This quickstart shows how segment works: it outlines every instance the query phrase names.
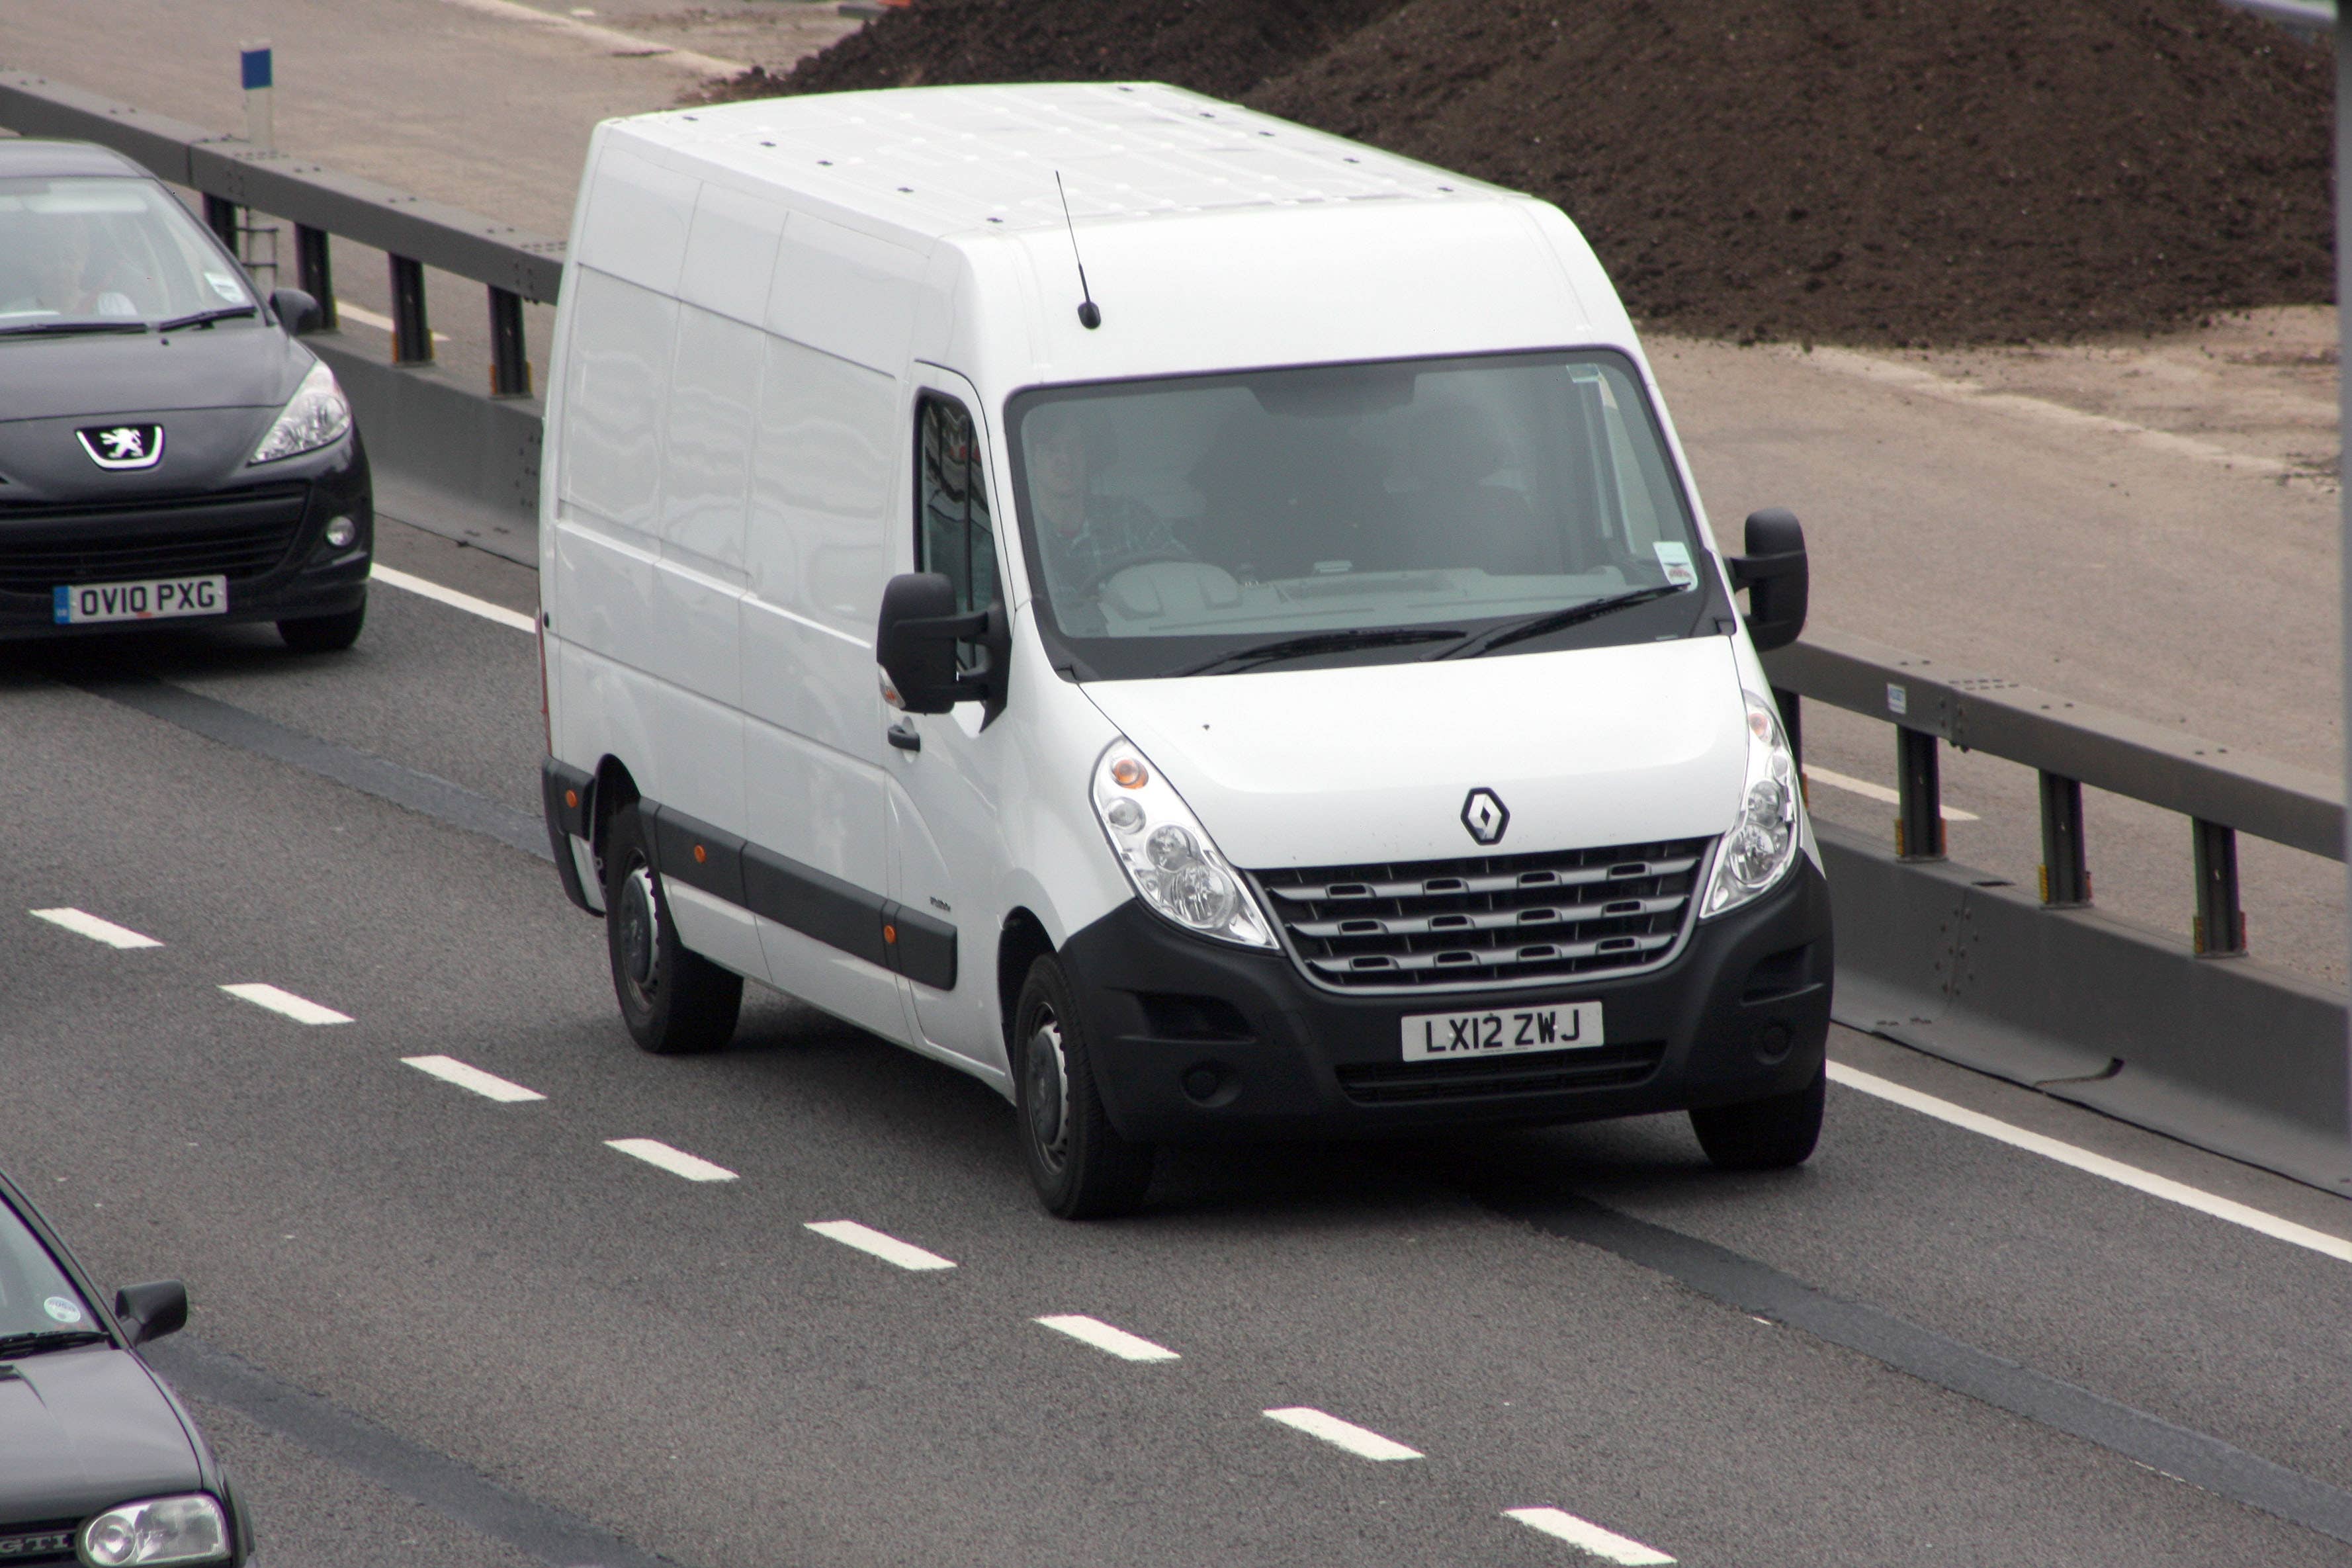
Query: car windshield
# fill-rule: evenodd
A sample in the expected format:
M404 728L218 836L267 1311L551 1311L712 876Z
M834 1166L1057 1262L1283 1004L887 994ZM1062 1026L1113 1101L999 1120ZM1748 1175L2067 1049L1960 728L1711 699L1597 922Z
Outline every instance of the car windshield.
M256 305L247 283L185 208L156 182L133 177L0 178L0 338L84 324L118 330L146 326L206 312Z
M59 1267L5 1201L0 1201L0 1341L27 1333L98 1330L98 1320Z
M1519 652L1689 636L1700 626L1714 581L1650 404L1630 361L1608 352L1566 352L1290 369L1033 390L1008 405L1020 526L1047 643L1073 674L1113 678L1442 657L1455 651Z

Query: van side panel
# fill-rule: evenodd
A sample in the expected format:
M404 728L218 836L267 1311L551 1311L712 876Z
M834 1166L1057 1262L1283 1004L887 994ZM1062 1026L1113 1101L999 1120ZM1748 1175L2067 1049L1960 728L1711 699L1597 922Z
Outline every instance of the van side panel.
M745 717L747 836L753 843L878 897L888 888L883 735L890 718L879 696L872 638L888 561L886 542L897 457L895 379L784 339L766 339L761 391L755 433L746 552L749 589L742 607L742 702ZM763 921L762 930L776 984L822 1007L897 1038L907 1033L895 978L887 969Z
M908 363L918 300L927 268L924 255L797 210L791 217L777 259L763 322L771 331L805 345L894 375Z

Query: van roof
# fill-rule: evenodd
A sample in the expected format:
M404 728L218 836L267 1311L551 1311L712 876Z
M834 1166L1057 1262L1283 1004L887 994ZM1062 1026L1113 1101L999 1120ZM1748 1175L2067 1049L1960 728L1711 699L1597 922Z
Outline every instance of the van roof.
M1063 223L1057 172L1073 217L1096 222L1145 219L1160 215L1345 203L1489 199L1505 193L1477 181L1165 84L1137 82L909 89L769 99L638 116L608 123L608 131L673 167L728 171L764 184L782 184L887 226L932 237L984 227L1019 230Z

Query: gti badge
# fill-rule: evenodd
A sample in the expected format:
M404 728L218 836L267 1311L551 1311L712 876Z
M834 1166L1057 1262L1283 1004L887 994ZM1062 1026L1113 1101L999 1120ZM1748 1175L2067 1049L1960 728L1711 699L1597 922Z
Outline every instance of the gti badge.
M1491 789L1482 786L1470 791L1465 801L1461 819L1473 838L1482 846L1494 846L1502 838L1509 822L1509 811Z
M165 432L161 424L124 425L87 427L77 430L77 437L89 457L101 468L110 470L134 470L152 468L162 459Z

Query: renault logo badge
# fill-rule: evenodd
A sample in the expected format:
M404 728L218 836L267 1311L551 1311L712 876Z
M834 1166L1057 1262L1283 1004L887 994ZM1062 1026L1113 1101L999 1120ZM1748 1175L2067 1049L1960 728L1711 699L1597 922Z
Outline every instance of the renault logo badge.
M1481 846L1494 846L1502 838L1509 822L1509 812L1492 789L1482 786L1470 790L1465 801L1461 819L1473 838Z
M87 454L100 468L117 471L151 468L160 461L163 449L164 430L161 424L125 424L81 428L75 434Z

